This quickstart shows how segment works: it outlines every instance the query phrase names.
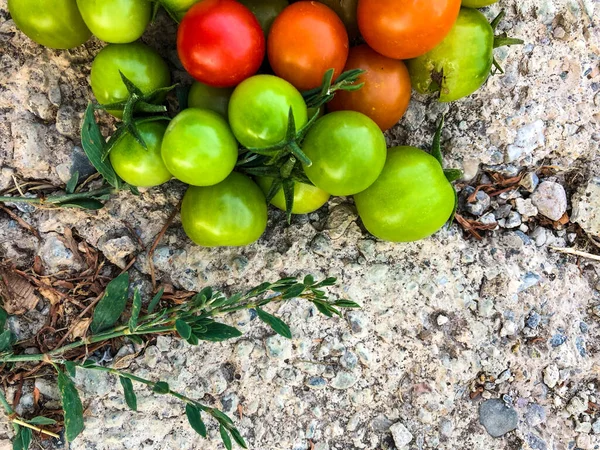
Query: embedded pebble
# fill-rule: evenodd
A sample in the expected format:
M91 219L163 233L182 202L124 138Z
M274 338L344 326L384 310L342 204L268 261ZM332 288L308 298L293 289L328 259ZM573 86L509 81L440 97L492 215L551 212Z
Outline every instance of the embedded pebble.
M479 418L480 422L485 428L488 433L493 437L500 437L517 428L518 420L518 415L516 411L502 400L498 399L490 399L481 404L479 410Z
M539 183L539 178L535 172L528 172L528 173L524 175L519 184L526 190L531 193L534 192L537 187Z
M534 217L538 215L538 210L533 204L531 199L524 199L520 198L516 199L515 203L518 213L526 217Z
M393 439L395 444L398 449L402 449L409 444L410 444L413 439L413 436L403 423L397 422L389 428L389 429L392 434Z
M533 205L538 209L540 214L554 221L559 221L565 213L567 209L567 199L565 190L563 186L555 182L549 181L543 181L538 187L533 194L531 198Z
M550 388L554 388L557 384L560 376L559 371L557 365L551 364L544 369L543 374L543 379L545 384Z
M358 382L358 376L353 373L349 372L341 371L343 372L339 372L331 382L331 386L335 389L341 390L345 390L351 387Z

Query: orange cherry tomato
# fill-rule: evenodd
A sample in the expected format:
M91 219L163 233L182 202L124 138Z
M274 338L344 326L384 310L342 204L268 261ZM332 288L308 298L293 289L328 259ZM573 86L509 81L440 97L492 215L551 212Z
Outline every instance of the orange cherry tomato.
M363 113L369 117L384 131L394 126L404 114L409 104L411 95L411 81L406 65L401 61L389 58L379 54L366 45L361 45L350 50L348 59L344 70L359 69L366 70L366 73L359 77L358 83L365 82L364 86L356 91L338 91L333 99L328 105L328 111L351 110Z
M361 33L369 46L379 53L394 59L407 59L416 57L426 53L440 43L449 32L457 19L461 4L461 0L359 0L358 7L358 22Z
M335 70L334 78L340 75L347 59L349 47L348 35L343 23L333 10L320 3L309 1L301 1L292 4L286 8L282 12L275 20L270 31L267 44L269 62L275 74L288 81L299 90L307 90L321 86L323 77L326 71L332 68Z

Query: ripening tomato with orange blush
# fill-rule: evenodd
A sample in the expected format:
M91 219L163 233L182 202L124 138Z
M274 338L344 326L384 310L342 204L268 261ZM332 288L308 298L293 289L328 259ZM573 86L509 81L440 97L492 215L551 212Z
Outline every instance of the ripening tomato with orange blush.
M358 78L357 83L365 83L361 89L354 91L338 91L332 101L328 103L327 107L329 111L351 110L360 112L369 117L384 131L392 127L401 119L409 105L411 94L411 82L408 70L405 64L401 61L389 58L379 54L366 45L360 45L351 49L344 71L355 69L362 69L367 71Z

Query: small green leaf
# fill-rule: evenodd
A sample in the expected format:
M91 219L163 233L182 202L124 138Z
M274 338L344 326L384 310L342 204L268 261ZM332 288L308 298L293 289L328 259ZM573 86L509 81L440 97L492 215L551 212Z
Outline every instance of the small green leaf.
M118 189L122 184L121 180L116 174L109 161L103 161L105 141L96 122L94 112L94 106L90 103L86 110L81 131L81 139L83 148L89 160L96 169L110 185Z
M201 413L199 409L191 403L186 403L186 414L188 421L190 425L198 434L204 438L208 437L207 436L207 432L206 427L204 423L201 418Z
M309 274L304 277L303 284L308 287L313 286L311 285L315 284L315 281L313 276Z
M74 362L70 361L66 361L64 364L64 367L67 373L70 377L75 377L76 375L76 365Z
M142 305L142 301L141 296L138 289L136 288L134 293L133 300L131 315L128 325L129 330L132 334L134 332L137 326L138 320Z
M23 450L28 450L30 446L32 438L32 431L31 429L26 427L22 427L20 431L21 442L21 446Z
M140 97L143 97L143 92L130 80L119 70L119 72L121 79L128 91L130 95L134 94Z
M14 334L9 330L6 330L0 334L0 353L9 351L12 349L12 345L16 342L16 338Z
M149 314L152 313L160 301L164 293L164 288L161 288L157 293L152 299L148 307L147 311Z
M64 418L65 436L68 442L72 442L81 432L84 428L83 413L83 407L78 393L72 380L64 373L60 370L58 370L58 386L61 397L62 405L64 413Z
M77 171L76 170L66 184L66 194L70 194L74 193L78 183L79 179L79 172Z
M32 419L27 421L29 424L36 425L44 426L47 425L53 425L57 423L56 421L50 418L45 417L41 416L37 416Z
M170 389L168 383L162 381L158 381L152 389L155 393L164 395L169 393Z
M283 188L286 207L286 215L287 223L289 224L291 223L291 219L294 202L295 182L288 178L283 181Z
M104 295L96 307L94 311L92 323L90 327L93 333L97 333L110 327L116 323L121 316L127 304L129 283L129 274L125 272L113 280L108 284Z
M232 425L233 425L233 422L231 418L221 411L215 408L211 410L212 415L221 423L226 423Z
M137 398L133 388L133 382L128 378L120 376L119 379L124 391L124 396L127 404L132 411L137 411Z
M4 309L0 307L0 331L2 331L4 329L6 322L8 318L8 314Z
M299 284L295 284L282 293L282 299L291 299L297 297L303 293L306 289L305 285L301 283L297 283Z
M230 430L231 434L236 443L241 447L245 449L248 449L247 445L245 441L238 430L235 428L231 429Z
M313 303L316 307L319 312L324 315L328 317L332 317L334 315L333 314L325 304L321 302L313 301Z
M318 288L323 287L332 286L336 284L337 280L335 277L329 277L324 280L320 282L315 286L314 287Z
M451 182L461 179L464 176L463 172L459 169L444 169L444 174L448 181Z
M98 200L89 198L85 199L75 199L66 201L58 204L58 206L66 208L75 208L87 210L99 210L104 208L104 204Z
M87 369L98 367L98 365L95 360L90 359L86 359L81 365L82 368Z
M441 149L441 135L444 124L444 114L442 116L435 133L433 142L432 147L431 155L434 156L441 166L443 167L443 157Z
M198 339L207 341L218 342L242 336L242 333L237 329L233 327L217 322L213 322L206 325L206 332L197 335Z
M256 308L257 313L259 318L265 323L271 327L276 333L288 339L292 339L292 334L290 329L288 325L280 319L275 316L270 314L266 312L260 308Z
M350 300L342 299L341 300L337 300L332 303L335 307L336 306L343 308L360 308L362 307L358 304Z
M192 329L190 325L184 321L180 319L176 319L175 326L178 333L184 340L186 340L190 338L192 334Z
M271 283L267 282L265 282L253 288L249 291L247 292L247 296L250 297L254 297L268 291L271 286Z
M199 344L199 340L197 336L193 333L191 333L190 337L186 340L190 345L194 345L194 346Z
M12 446L13 450L23 450L22 431L23 428L18 425L14 425L15 429L15 436L13 439Z
M226 429L223 425L220 425L219 431L223 442L227 450L232 450L232 442L230 437Z

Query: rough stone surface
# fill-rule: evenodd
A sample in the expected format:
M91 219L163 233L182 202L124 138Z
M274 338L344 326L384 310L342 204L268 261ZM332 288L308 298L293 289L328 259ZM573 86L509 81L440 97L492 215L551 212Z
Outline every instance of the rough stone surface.
M594 236L600 237L600 177L595 177L585 185L582 185L572 199L572 207L573 209L571 218L573 222L577 222L586 232Z
M397 447L401 449L408 445L413 440L413 436L403 423L399 422L391 426L389 429L391 431L394 442Z
M230 342L192 346L162 336L127 368L139 376L167 381L172 388L230 412L252 449L269 450L309 450L311 440L317 450L385 450L404 445L411 449L504 450L535 448L566 449L596 445L597 435L575 431L577 423L590 423L592 433L598 431L597 419L583 421L589 398L600 398L596 381L600 343L600 268L597 262L550 253L546 246L565 246L575 230L528 221L511 230L490 231L482 241L467 239L456 225L418 243L392 244L376 240L365 231L350 199L335 199L310 217L295 217L287 227L282 214L272 209L266 235L246 248L205 249L188 242L177 217L153 255L157 278L178 288L196 290L210 285L230 293L287 275L337 276L340 284L331 293L358 301L364 308L329 320L298 299L271 311L291 325L293 341L281 340L249 313L224 319L244 331L244 336ZM499 31L524 39L527 44L494 51L506 74L492 77L480 91L454 104L441 104L416 94L404 119L386 135L389 145L413 145L429 149L437 120L444 113L447 121L442 138L446 166L464 168L473 180L479 167L507 177L536 172L555 194L543 208L532 199L544 190L533 176L525 177L520 191L493 196L482 218L507 221L519 198L530 198L540 213L555 221L571 213L588 233L593 234L597 195L587 197L600 173L599 145L600 91L598 3L590 0L507 0L483 10L490 20L503 8L508 14ZM90 63L103 44L95 39L72 51L45 50L18 33L7 11L7 0L0 0L0 190L12 189L16 182L43 181L62 187L74 171L90 174L77 134L78 123L92 94L88 84ZM172 182L135 196L123 191L98 212L64 211L8 206L41 233L41 242L0 210L0 258L30 269L34 255L46 256L47 271L74 267L60 238L69 227L117 265L137 254L134 270L143 276L149 273L148 249L186 189L180 183ZM117 378L79 371L76 379L86 410L86 429L70 447L76 450L142 450L184 449L223 450L214 421L206 420L210 439L202 442L188 426L181 403L137 385L138 413L126 408ZM496 440L479 423L479 406L488 399L511 403L520 419L517 430ZM161 52L173 69L174 79L188 85L191 80L183 73L174 48L176 27L162 14L142 39ZM25 319L11 318L8 326L26 340L47 322L48 313L33 310ZM560 370L553 390L544 385L544 369L553 364ZM411 434L411 440L396 439L386 423L400 423ZM33 413L32 380L19 407ZM7 447L12 430L0 421L0 448ZM542 166L558 168L557 178L549 178ZM103 132L108 133L113 120L103 116ZM574 203L569 211L565 191ZM533 310L540 318L528 323ZM443 315L449 322L437 325Z
M533 204L539 211L542 215L552 220L557 221L562 217L567 210L567 199L565 190L563 186L555 182L545 181L541 183L533 194L531 199Z
M518 420L518 415L516 411L502 400L500 399L490 399L481 404L479 411L479 417L480 423L484 426L486 430L492 437L496 438L500 437L517 428Z

